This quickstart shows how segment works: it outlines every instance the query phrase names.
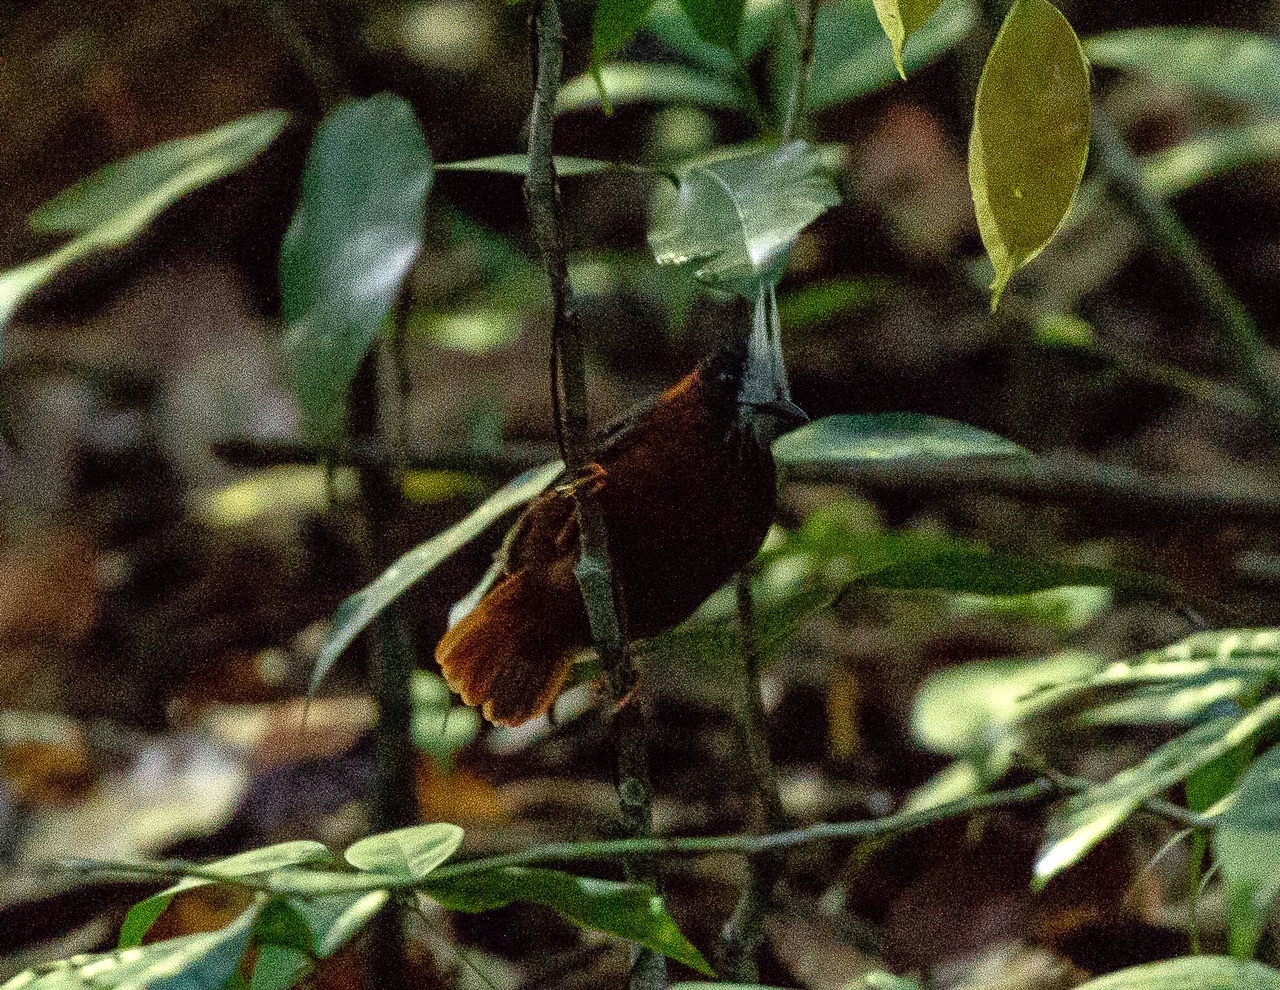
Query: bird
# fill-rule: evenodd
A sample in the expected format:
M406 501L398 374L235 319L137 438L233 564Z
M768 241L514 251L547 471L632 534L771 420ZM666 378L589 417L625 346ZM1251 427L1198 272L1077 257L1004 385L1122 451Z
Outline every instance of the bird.
M595 499L604 520L616 586L625 607L631 637L650 638L683 622L713 592L754 558L773 523L778 478L770 444L782 433L809 420L791 400L779 364L754 337L718 347L673 386L614 421L596 438L591 462L576 478L563 477L531 502L508 533L491 569L491 584L439 641L435 657L450 688L494 723L514 728L547 711L564 687L576 654L591 644L591 631L575 574L580 551L575 499L584 493Z

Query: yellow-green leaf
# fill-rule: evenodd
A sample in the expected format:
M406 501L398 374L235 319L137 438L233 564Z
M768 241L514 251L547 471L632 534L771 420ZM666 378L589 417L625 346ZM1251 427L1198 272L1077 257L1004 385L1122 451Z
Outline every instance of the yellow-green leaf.
M942 0L874 0L875 10L880 23L892 46L895 65L902 79L906 80L906 71L903 60L903 48L907 39L919 29L934 13Z
M1088 152L1090 115L1088 66L1076 34L1062 14L1047 0L1017 0L1004 22L986 62L978 88L970 144L969 175L981 236L994 268L992 309L1011 278L1046 246L1066 216L1083 174Z

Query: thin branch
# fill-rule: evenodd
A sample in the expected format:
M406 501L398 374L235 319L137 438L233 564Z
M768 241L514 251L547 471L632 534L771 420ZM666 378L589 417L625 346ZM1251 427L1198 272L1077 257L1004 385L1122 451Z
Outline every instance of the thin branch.
M1142 514L1148 521L1156 511L1164 518L1208 517L1273 522L1280 520L1280 492L1270 486L1251 490L1241 485L1139 471L1122 465L1077 459L1046 457L1032 461L1020 459L983 459L871 461L845 464L822 462L789 464L784 468L787 480L854 485L876 491L953 498L958 494L994 493L1023 500L1068 503L1100 503L1117 513Z
M819 842L881 840L896 837L953 819L1014 807L1040 804L1061 796L1079 793L1097 786L1095 782L1055 772L1015 787L988 792L918 810L906 811L874 819L827 823L764 835L652 838L642 837L614 840L551 843L512 853L474 859L440 867L425 878L411 879L385 875L336 874L351 879L341 887L343 893L420 888L429 895L431 884L504 868L614 860L625 856L684 857L718 854L758 856ZM58 864L62 870L163 879L190 877L231 884L267 893L291 894L290 870L258 877L229 876L210 867L182 861L128 863L75 858ZM1166 801L1154 799L1142 803L1141 810L1183 828L1213 829L1217 817L1194 812ZM315 887L314 896L326 892Z
M740 684L740 695L735 713L735 724L750 790L751 811L748 821L748 831L755 835L781 831L785 821L770 751L761 690L759 653L755 630L751 576L743 571L736 579L737 604L742 636L743 669ZM775 886L782 872L783 860L780 853L774 853L747 864L748 882L721 936L722 977L743 982L755 982L759 976L754 957L763 939L763 921Z
M793 80L781 133L781 142L786 143L795 137L806 112L808 82L815 51L815 27L817 11L815 0L794 0L793 9L798 47L798 57L796 74Z
M552 338L552 383L558 438L573 482L580 551L575 572L615 711L611 727L616 755L617 790L624 834L631 836L646 836L652 832L652 790L649 773L644 708L638 701L629 702L637 677L629 652L625 608L616 588L604 517L589 488L592 468L585 371L585 345L573 303L553 153L553 128L556 99L562 73L563 37L557 0L540 0L533 13L535 87L529 135L529 168L525 190L531 228L549 277L553 303ZM660 990L667 985L665 958L647 949L634 954L630 983L632 990ZM656 880L656 865L647 858L624 858L627 878L653 884Z
M1166 259L1180 269L1218 332L1220 349L1227 364L1236 368L1242 384L1256 399L1273 441L1280 442L1280 386L1267 363L1266 349L1253 318L1222 277L1174 211L1150 186L1140 163L1108 116L1096 106L1093 113L1092 142L1094 163L1115 196L1123 203Z

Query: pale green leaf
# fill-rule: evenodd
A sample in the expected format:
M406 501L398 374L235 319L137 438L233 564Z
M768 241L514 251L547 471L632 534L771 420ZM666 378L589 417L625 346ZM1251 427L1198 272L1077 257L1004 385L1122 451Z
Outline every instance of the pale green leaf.
M1196 137L1145 159L1142 164L1147 183L1158 196L1170 197L1220 175L1248 166L1280 159L1280 120L1268 120L1260 123L1227 129Z
M714 975L705 959L679 930L660 897L649 887L577 876L554 870L512 867L479 873L470 873L455 879L444 878L430 881L422 888L423 893L451 909L469 912L493 910L518 901L537 903L551 907L568 920L582 927L616 935L652 949L709 975Z
M525 154L508 154L437 164L437 171L480 172L506 174L516 176L527 176L529 156ZM554 160L558 178L567 178L597 174L620 166L609 162L581 157L555 156ZM636 166L622 166L630 169Z
M288 117L281 111L269 111L249 116L199 135L168 142L107 166L55 197L35 211L30 222L35 229L48 233L67 232L78 236L47 255L0 275L0 331L23 300L67 267L96 252L121 247L138 235L155 217L181 197L243 167L276 139Z
M820 156L810 144L797 140L781 148L769 148L694 163L682 169L678 190L651 226L649 241L658 264L694 264L695 275L702 281L736 291L754 301L760 285L773 283L781 274L793 243L806 226L839 201L838 191L822 169Z
M993 310L1010 279L1045 247L1064 220L1083 175L1089 147L1090 107L1088 66L1078 40L1069 23L1048 0L1018 0L1010 10L987 59L978 88L969 148L969 177L982 240L993 265L992 302Z
M342 103L324 119L314 140L304 173L301 201L283 240L280 259L281 314L286 326L285 347L308 432L320 443L334 446L341 437L345 421L347 391L363 359L395 303L403 281L420 252L426 197L432 183L433 165L413 108L402 98L386 93L365 100Z
M1213 849L1228 896L1231 947L1233 954L1247 958L1252 955L1266 920L1280 891L1280 747L1273 747L1257 759L1239 779L1233 798L1221 815L1213 832Z
M1036 858L1035 879L1041 884L1073 864L1116 829L1145 801L1161 794L1196 771L1280 720L1280 696L1266 701L1240 719L1220 718L1203 724L1160 747L1138 766L1125 770L1111 779L1069 799L1053 816L1046 829L1046 838Z
M463 830L455 825L444 823L431 823L367 837L347 848L343 856L349 863L362 871L393 876L403 880L416 880L425 876L450 857L462 842Z
M833 463L840 464L916 457L934 459L983 456L1030 456L1026 449L1000 436L963 423L915 413L866 414L826 416L778 439L773 446L774 457L780 467L803 464Z
M1256 962L1217 956L1189 956L1120 970L1081 985L1077 990L1280 990L1280 971Z
M1169 85L1183 86L1207 94L1248 103L1266 111L1280 111L1280 42L1271 36L1216 28L1155 27L1115 32L1090 38L1086 45L1089 58L1097 65L1137 72Z
M335 612L330 630L318 654L311 681L311 691L316 689L345 649L376 617L390 603L459 549L473 540L504 515L534 498L561 473L563 467L557 462L525 472L496 493L460 522L404 554L369 585L345 599Z
M732 83L683 66L667 64L611 63L599 68L600 81L613 107L637 103L668 103L727 109L743 109L746 105L742 92ZM601 106L599 88L590 74L584 74L566 82L558 93L557 112L563 112Z
M941 0L873 0L878 19L893 48L894 61L902 80L906 80L906 71L903 60L903 50L906 40L913 35L929 20L939 7Z
M209 864L201 869L218 873L232 880L269 872L287 866L305 864L332 862L332 856L324 845L313 841L299 840L248 851ZM134 905L128 913L122 926L119 943L121 949L139 945L149 929L179 893L213 883L211 879L188 877L178 883Z
M252 907L223 929L102 953L80 955L58 962L26 971L4 984L0 990L164 990L207 990L225 987L238 972L256 919L257 909Z

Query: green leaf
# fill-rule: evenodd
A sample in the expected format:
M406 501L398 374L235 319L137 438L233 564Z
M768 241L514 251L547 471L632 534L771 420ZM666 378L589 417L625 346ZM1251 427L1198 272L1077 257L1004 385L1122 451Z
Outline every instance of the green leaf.
M593 22L593 63L598 66L624 46L636 32L647 16L655 0L596 0L595 12Z
M861 0L835 0L818 6L815 27L815 54L806 101L809 111L828 108L861 97L895 83L900 77L891 49L884 41L885 33L871 4ZM975 21L973 7L969 0L943 0L935 15L907 38L902 53L902 68L909 73L919 71L959 43L969 33ZM774 106L785 106L785 95L793 82L796 66L794 37L790 45L776 45L771 84Z
M369 585L345 599L337 608L328 634L318 653L309 691L314 692L345 649L387 605L457 551L481 534L498 519L540 494L564 470L558 461L523 473L501 489L460 522L404 554Z
M662 900L651 888L578 876L553 870L512 867L427 882L422 892L450 909L468 912L493 910L518 901L542 904L550 907L576 925L619 936L656 951L709 975L714 975L703 956L683 935L667 912Z
M1046 246L1065 218L1083 174L1089 147L1090 108L1088 66L1078 40L1068 21L1048 0L1018 0L1010 10L987 59L978 87L969 150L969 177L982 239L995 270L992 292L993 310L1009 280Z
M861 313L883 304L889 295L887 283L875 280L855 278L841 278L813 284L780 295L778 302L780 323L793 331L809 329L839 317Z
M1066 651L1046 658L1030 660L994 660L969 663L939 671L928 678L916 695L911 721L913 737L921 745L935 752L960 756L982 751L1002 744L1009 734L1022 699L1040 689L1082 677L1096 671L1099 661L1092 655L1075 651Z
M599 67L600 81L613 107L637 103L668 103L724 109L744 109L746 105L742 92L734 84L683 66L666 64L612 63ZM567 81L559 91L557 99L557 113L601 106L600 92L595 80L589 73Z
M325 845L312 841L300 840L270 846L231 856L210 864L202 869L217 872L232 880L269 872L287 866L314 863L332 862L332 857ZM119 944L122 949L139 945L149 929L179 893L215 882L204 878L189 877L133 906L128 913L122 926Z
M0 331L26 297L66 268L93 253L123 246L139 234L155 217L181 197L242 168L276 139L288 117L278 110L248 116L203 134L168 142L112 164L66 190L36 210L31 219L32 228L47 233L70 232L78 236L53 252L0 275Z
M895 65L901 78L905 81L907 77L903 59L903 50L906 40L915 33L929 20L939 7L941 0L874 0L874 6L879 21L892 46Z
M692 163L681 172L678 191L650 228L649 241L658 264L695 264L695 276L705 282L730 289L754 301L760 285L774 283L782 274L792 245L803 229L829 208L839 203L839 194L831 180L822 172L820 154L806 142L796 141L782 147L765 149Z
M256 906L243 913L227 927L216 931L184 936L150 944L104 953L78 955L66 960L28 970L5 983L0 990L186 990L207 990L224 987L237 975L258 913Z
M728 80L739 78L738 54L745 64L756 58L774 32L776 25L788 6L786 0L747 0L743 7L737 40L737 54L701 37L677 0L657 0L641 30L660 41L666 49L699 70Z
M1156 194L1166 198L1187 190L1205 181L1240 168L1280 159L1280 121L1268 120L1257 124L1225 129L1200 136L1149 157L1142 162L1144 175L1148 184Z
M464 831L456 825L445 823L434 823L397 830L368 837L352 845L345 851L344 856L349 863L362 871L389 875L405 880L416 880L428 874L451 856L462 842Z
M1199 990L1280 990L1280 972L1259 963L1219 956L1190 956L1124 969L1082 984L1077 990L1174 990L1180 988Z
M1274 697L1261 704L1247 715L1238 719L1222 718L1207 722L1161 746L1142 763L1119 774L1107 781L1069 799L1050 821L1035 867L1035 880L1041 884L1076 862L1099 842L1113 832L1145 801L1162 793L1280 719L1280 697Z
M934 459L983 456L1030 456L1026 449L1002 437L960 422L914 413L827 416L781 437L773 445L774 457L780 467L804 464L844 464L915 457Z
M516 176L527 176L529 156L525 154L509 154L438 164L437 171L479 172L506 174ZM620 167L612 163L594 159L565 156L555 156L554 160L558 178L569 178L597 174ZM635 166L622 166L628 168L638 168Z
M1232 799L1220 816L1213 831L1213 849L1228 895L1231 951L1234 955L1249 958L1253 953L1266 920L1280 891L1280 747L1272 747L1257 759L1240 778Z
M401 284L420 252L426 197L434 177L432 162L413 108L402 98L386 93L365 100L342 103L324 119L314 139L304 174L301 200L282 243L280 260L281 312L286 326L285 347L308 432L321 444L336 445L343 432L348 387L399 295Z
M744 12L745 0L680 0L680 4L699 37L706 42L732 52L736 50Z
M285 897L274 897L260 908L253 928L252 936L255 944L284 948L304 955L313 952L313 934L306 919Z
M251 981L251 990L286 990L297 983L314 968L313 959L325 959L338 950L383 907L389 898L387 891L375 891L371 893L301 899L290 902L291 908L305 923L312 935L312 942L304 951L301 946L291 949L276 945L260 945Z
M1140 73L1163 83L1185 87L1207 94L1247 103L1267 111L1280 111L1280 41L1264 35L1214 28L1183 28L1162 27L1121 31L1094 37L1087 42L1087 53L1093 64Z

